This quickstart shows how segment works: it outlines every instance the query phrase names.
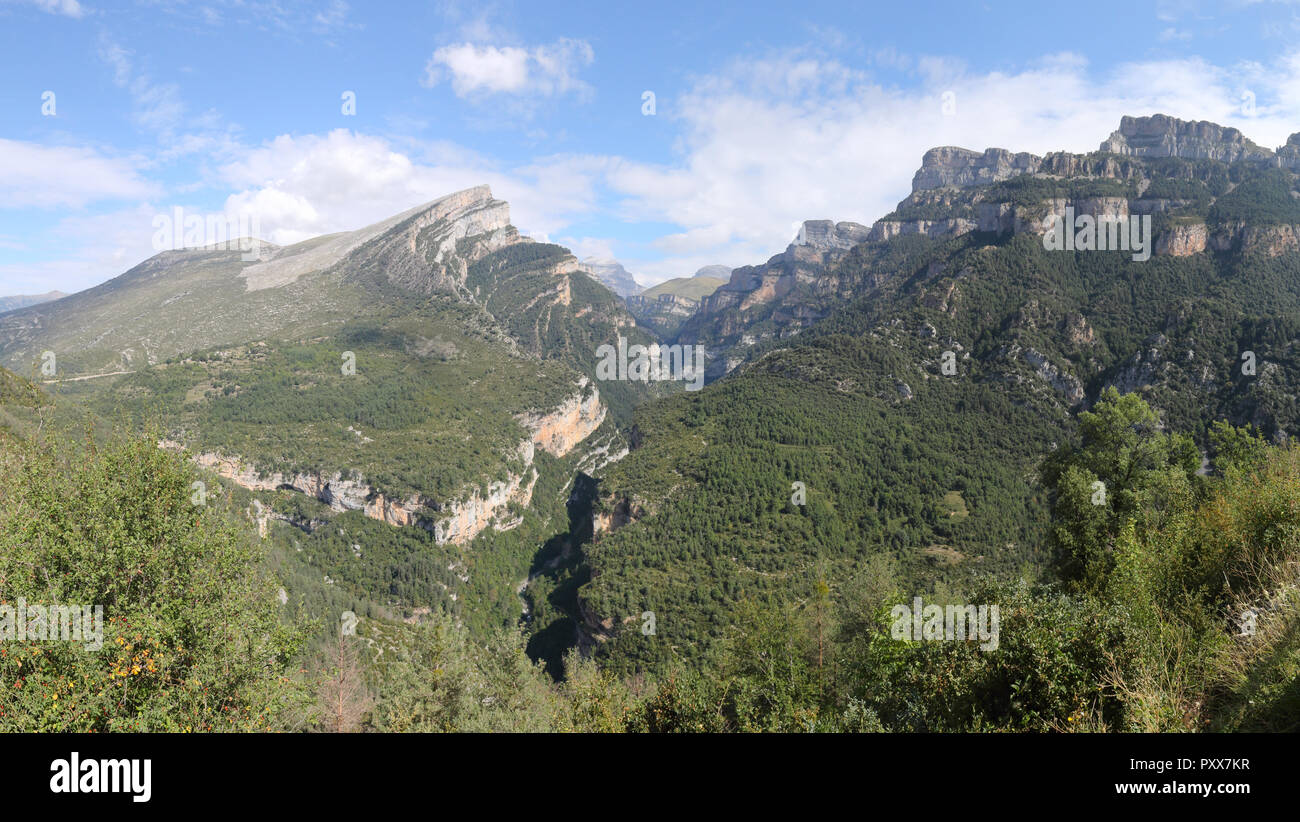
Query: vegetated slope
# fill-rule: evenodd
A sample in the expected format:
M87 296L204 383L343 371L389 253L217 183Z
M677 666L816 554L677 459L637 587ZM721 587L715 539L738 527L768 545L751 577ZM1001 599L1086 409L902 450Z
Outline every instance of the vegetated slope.
M469 610L465 618L482 623L520 618L519 591L539 546L569 527L563 506L576 473L595 470L623 452L614 422L643 397L680 386L594 382L596 349L622 335L648 343L615 294L578 270L566 249L521 238L509 222L509 207L481 187L445 197L361 230L265 251L260 260L244 261L236 249L165 252L109 283L51 306L17 312L0 321L0 355L20 363L52 351L58 365L46 388L65 401L137 428L156 427L163 447L185 451L212 476L209 493L247 496L242 508L272 542L291 585L285 595L311 601L314 616L342 602L408 616L430 609Z
M1217 418L1254 426L1275 443L1289 439L1300 421L1300 251L1288 219L1300 223L1292 172L1255 163L1097 157L1095 161L1117 172L1140 169L1148 188L1187 188L1155 233L1157 255L1139 262L1127 251L1048 252L1034 226L1069 202L1094 215L1120 206L1105 199L1117 180L1018 177L931 192L927 224L973 219L966 230L897 230L859 244L829 267L827 284L792 280L789 290L749 309L728 308L692 322L737 340L749 335L732 375L694 396L663 400L639 409L631 454L602 481L599 523L608 529L588 551L590 581L577 592L585 635L608 663L620 669L661 668L673 657L696 659L727 632L738 604L750 598L807 601L821 579L840 586L871 562L889 562L913 592L968 585L972 573L1010 574L1043 566L1047 495L1035 476L1042 456L1073 437L1075 411L1089 406L1106 386L1140 392L1160 413L1163 425L1192 433L1204 449L1208 425ZM1179 217L1195 220L1199 208L1212 241L1199 251L1178 246ZM656 614L656 634L641 634L641 613ZM828 295L848 289L857 299L834 308ZM791 504L795 481L806 484L807 505ZM1281 195L1233 197L1246 185ZM1216 188L1205 181L1240 181Z
M663 295L672 295L698 301L711 294L728 281L725 279L707 276L673 278L658 284L642 292L641 296L648 298L656 298Z

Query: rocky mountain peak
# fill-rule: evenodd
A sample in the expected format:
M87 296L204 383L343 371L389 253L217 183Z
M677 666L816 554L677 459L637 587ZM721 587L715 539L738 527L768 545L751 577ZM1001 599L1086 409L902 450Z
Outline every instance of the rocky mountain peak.
M489 185L479 185L437 199L360 229L277 249L260 262L244 267L240 274L249 291L281 287L292 283L305 274L326 269L360 252L372 257L381 251L395 269L387 273L392 281L417 279L410 270L433 268L437 276L427 279L434 281L443 278L459 239L481 235L491 237L494 247L519 240L511 225L508 203L493 199Z
M1160 114L1146 117L1122 116L1120 126L1100 147L1101 151L1128 156L1143 157L1176 157L1188 159L1207 159L1226 162L1235 162L1239 160L1266 160L1273 156L1273 152L1254 144L1235 128L1221 126L1208 121L1186 121Z

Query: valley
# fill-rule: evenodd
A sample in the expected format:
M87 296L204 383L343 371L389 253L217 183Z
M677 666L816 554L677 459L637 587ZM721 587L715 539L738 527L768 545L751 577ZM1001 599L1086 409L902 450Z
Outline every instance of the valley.
M700 729L782 730L821 718L833 729L1042 729L1086 709L1099 726L1134 728L1146 721L1111 682L1098 687L1102 658L1154 663L1126 638L1135 624L1182 630L1174 614L1221 640L1173 589L1221 610L1231 598L1209 571L1242 575L1228 546L1212 560L1179 552L1216 517L1277 574L1294 546L1294 447L1300 412L1300 134L1272 152L1231 129L1159 116L1126 118L1095 152L1034 154L942 147L924 153L909 195L874 224L808 218L785 251L738 269L714 265L643 291L622 264L523 236L487 185L458 191L370 226L282 247L259 242L257 259L205 247L162 252L98 287L0 313L0 438L15 465L58 430L107 451L118 438L145 438L180 490L198 479L204 512L249 540L278 602L268 620L298 627L305 649L325 647L345 611L361 617L362 663L380 702L374 729L446 727L403 701L454 651L472 681L509 670L520 700L598 680L639 706L637 730L668 723L654 699L686 714L695 697L674 688L740 700ZM1002 646L925 651L886 645L888 604L916 598L952 609L976 596L1001 602ZM1079 674L1068 690L1007 699L1003 689L1055 625L1072 638L1050 658ZM1213 720L1235 728L1285 725L1296 717L1291 690L1269 696L1270 713L1224 685ZM1076 215L1142 226L1144 248L1051 242L1054 217L1076 226ZM795 668L769 677L800 683L783 707L765 703L753 665L780 657ZM1260 529L1217 506L1241 503L1253 481L1282 501ZM631 351L691 352L669 379L625 365ZM1119 585L1151 585L1169 612L1121 615ZM1074 505L1094 481L1111 492L1103 511ZM1284 671L1294 670L1294 636L1283 626L1275 639ZM1150 543L1158 584L1125 551ZM935 695L942 675L964 682L959 696ZM54 376L38 371L45 352L56 354ZM500 652L485 663L465 648ZM822 656L835 633L835 662Z

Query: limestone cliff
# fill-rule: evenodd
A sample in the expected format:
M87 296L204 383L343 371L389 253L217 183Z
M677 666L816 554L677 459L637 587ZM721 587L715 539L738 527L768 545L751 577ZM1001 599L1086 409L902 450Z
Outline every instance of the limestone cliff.
M966 187L996 182L1021 174L1036 172L1042 159L1029 153L1014 153L998 148L990 148L982 152L951 146L932 148L923 155L921 167L914 176L912 186L913 191L950 187Z
M556 408L544 414L529 413L517 415L516 419L532 434L532 443L553 456L563 457L599 427L606 417L607 410L601 401L598 389L588 378L582 377L577 384L578 392L567 399Z
M1177 157L1187 159L1207 159L1230 163L1242 160L1270 160L1274 153L1251 142L1237 129L1222 126L1206 121L1184 121L1165 115L1157 114L1149 117L1122 117L1120 127L1099 147L1102 152L1141 157Z
M466 544L489 526L506 531L520 524L512 509L528 507L539 472L532 467L537 447L556 457L564 457L603 423L607 411L594 384L582 377L573 394L551 410L517 415L517 419L529 434L510 455L510 463L523 465L523 471L508 471L505 478L488 483L487 487L471 486L451 500L438 500L418 493L397 499L369 485L362 476L346 477L341 473L300 472L291 475L279 472L263 472L238 457L203 451L192 458L196 464L251 491L291 490L313 497L339 512L353 510L397 527L417 525L432 531L439 543ZM160 445L178 450L180 444L163 441Z

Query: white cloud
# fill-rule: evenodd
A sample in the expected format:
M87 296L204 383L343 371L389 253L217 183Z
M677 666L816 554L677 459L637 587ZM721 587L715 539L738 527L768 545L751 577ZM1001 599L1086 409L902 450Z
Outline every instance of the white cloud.
M79 19L85 15L85 9L75 0L28 0L31 4L35 5L45 12L58 15Z
M562 38L551 44L528 47L487 45L468 42L440 47L428 60L424 81L431 87L449 76L453 91L462 98L496 94L555 96L572 92L585 93L590 89L578 76L579 72L594 61L594 52L586 41Z
M0 138L0 209L31 208L82 207L90 203L106 200L143 198L156 193L157 187L140 176L137 170L140 161L106 157L89 148L66 146L47 146Z
M549 235L598 207L593 186L608 162L600 158L558 156L518 169L503 170L476 153L453 145L409 143L399 148L386 139L339 129L322 136L280 136L221 168L220 181L238 191L227 199L226 212L250 210L258 215L265 238L279 244L294 242L316 235L359 228L452 192L487 183L496 197L510 202L514 224L532 236Z

